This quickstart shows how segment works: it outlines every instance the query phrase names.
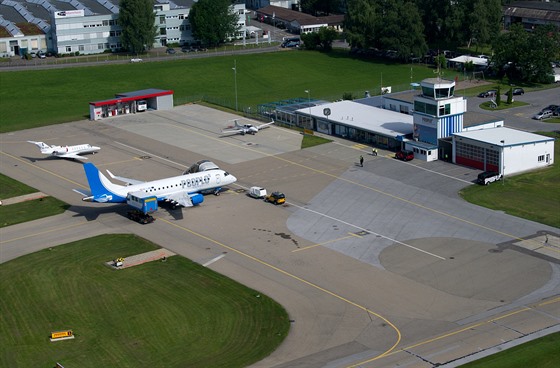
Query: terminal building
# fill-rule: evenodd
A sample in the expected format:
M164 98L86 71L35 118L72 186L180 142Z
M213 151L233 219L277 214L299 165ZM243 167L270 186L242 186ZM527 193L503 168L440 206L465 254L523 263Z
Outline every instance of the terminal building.
M413 151L415 159L426 161L444 160L487 171L495 171L508 175L552 165L554 160L554 139L505 127L504 121L490 115L467 112L467 98L455 95L456 81L437 78L428 78L417 84L421 89L370 97L368 92L364 99L330 102L300 98L279 103L271 103L258 106L260 113L281 123L351 140L364 144L393 151L408 150Z

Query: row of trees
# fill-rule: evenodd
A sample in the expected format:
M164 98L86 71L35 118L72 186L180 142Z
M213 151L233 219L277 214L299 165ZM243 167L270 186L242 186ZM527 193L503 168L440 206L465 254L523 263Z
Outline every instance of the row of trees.
M391 49L395 50L400 58L405 60L413 56L419 57L424 55L430 44L434 47L448 47L453 48L459 45L488 45L499 36L501 25L501 0L375 0L347 0L347 10L344 27L348 42L354 47L365 48Z
M345 37L352 47L367 49L395 50L398 58L404 60L425 55L429 45L435 48L452 48L459 45L491 45L495 53L492 62L499 73L515 80L546 82L551 72L550 61L559 56L560 45L558 30L553 27L538 27L534 32L528 33L519 25L512 26L510 32L501 33L501 8L503 0L302 0L302 8L315 14L328 14L337 10L346 9L344 25ZM238 15L232 10L232 0L197 0L190 10L189 19L194 37L207 45L214 46L224 42L238 31ZM124 48L134 53L142 52L151 47L157 34L153 9L153 0L120 0L119 22L122 28L121 42ZM329 50L337 34L333 29L323 28L317 33L306 34L301 36L307 48Z

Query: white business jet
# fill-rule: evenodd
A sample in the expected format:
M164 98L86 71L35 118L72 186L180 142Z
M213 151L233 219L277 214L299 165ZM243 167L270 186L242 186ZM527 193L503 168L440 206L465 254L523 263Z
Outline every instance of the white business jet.
M252 134L252 135L256 134L259 130L263 129L275 123L274 122L274 121L256 126L251 124L245 124L243 125L239 124L237 119L234 120L234 125L233 127L229 127L222 130L222 133L232 133L244 135L247 134Z
M178 176L146 182L117 176L107 171L111 178L127 183L129 185L122 185L114 184L91 163L84 163L84 168L90 189L90 193L84 193L77 190L73 190L85 196L82 201L106 203L127 203L127 196L131 193L143 193L147 196L156 196L158 201L170 202L174 205L180 205L186 207L193 206L203 202L203 194L212 193L218 195L222 187L233 183L237 181L236 177L219 168L195 173L188 173Z
M95 154L95 152L99 151L100 147L93 146L89 144L85 144L69 146L60 146L54 145L50 146L43 142L31 141L26 141L36 145L40 150L42 154L50 155L61 158L69 158L74 159L87 160L87 158L79 155L82 154L86 154L90 153Z

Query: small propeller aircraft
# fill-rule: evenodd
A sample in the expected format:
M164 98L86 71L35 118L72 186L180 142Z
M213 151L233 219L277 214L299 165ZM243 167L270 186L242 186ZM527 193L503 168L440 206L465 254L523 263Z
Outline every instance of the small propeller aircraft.
M260 130L265 128L275 123L274 121L256 126L252 124L245 124L241 125L235 118L233 127L229 127L222 130L222 133L232 133L244 135L246 134L250 134L254 135Z
M69 146L60 146L54 145L50 146L44 142L30 141L26 141L36 145L40 150L42 154L54 156L54 157L87 160L87 158L79 155L90 153L95 154L95 152L99 151L100 147L93 146L89 144L85 144Z

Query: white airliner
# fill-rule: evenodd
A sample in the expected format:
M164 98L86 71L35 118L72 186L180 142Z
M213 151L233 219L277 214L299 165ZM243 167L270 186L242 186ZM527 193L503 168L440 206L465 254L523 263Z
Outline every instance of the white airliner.
M74 159L87 160L87 158L79 155L81 154L94 153L100 150L100 147L93 146L89 144L85 144L69 146L60 146L54 145L50 146L43 142L27 141L28 142L36 145L40 150L42 154L44 154L62 158L69 158Z
M247 124L241 125L239 124L237 119L235 119L234 122L234 126L222 130L222 133L234 133L243 135L248 134L253 134L253 135L258 132L258 131L271 125L274 124L274 121L256 126L251 124Z
M236 177L219 168L193 173L187 173L179 176L145 182L113 175L111 172L107 171L111 178L127 183L128 185L122 185L114 184L91 163L84 163L84 168L90 189L90 193L83 193L75 189L75 191L85 196L82 200L91 202L110 203L125 203L129 193L144 193L148 196L156 196L158 201L166 201L186 207L196 205L203 202L203 194L212 193L218 195L222 187L233 183L237 181Z

